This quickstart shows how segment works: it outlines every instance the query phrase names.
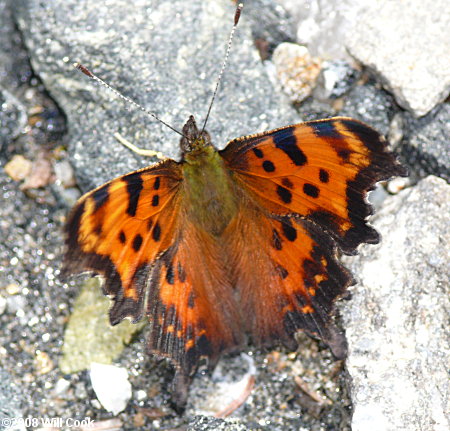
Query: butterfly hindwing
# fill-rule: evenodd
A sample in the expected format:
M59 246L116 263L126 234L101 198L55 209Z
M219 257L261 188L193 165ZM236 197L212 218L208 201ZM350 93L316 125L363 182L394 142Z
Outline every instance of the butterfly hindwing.
M246 331L251 335L256 345L272 345L280 341L293 351L296 346L295 333L302 330L325 341L337 357L342 357L345 352L345 341L335 328L331 319L331 314L335 300L342 295L352 280L350 273L337 261L335 244L312 222L284 217L269 218L256 208L247 203L228 230L228 246L233 259L234 275L241 302L242 314L246 316Z
M177 374L174 395L180 405L184 404L189 380L195 372L201 359L206 357L210 367L214 366L222 353L234 350L243 344L244 336L243 329L240 324L241 320L240 309L233 295L233 288L224 259L222 248L216 239L202 230L188 220L183 219L182 223L183 229L178 232L178 238L174 245L157 259L149 287L150 294L146 312L150 319L149 343L148 348L154 354L171 359L176 366Z
M234 139L221 153L230 169L234 171L236 179L268 212L279 215L295 214L315 222L332 235L344 252L352 253L361 242L378 243L378 233L366 223L367 216L371 214L371 208L366 202L366 192L374 187L376 182L390 178L395 175L405 175L406 171L396 160L394 155L387 151L387 143L379 133L359 121L343 117L338 117L330 119L308 122L282 128L260 134Z

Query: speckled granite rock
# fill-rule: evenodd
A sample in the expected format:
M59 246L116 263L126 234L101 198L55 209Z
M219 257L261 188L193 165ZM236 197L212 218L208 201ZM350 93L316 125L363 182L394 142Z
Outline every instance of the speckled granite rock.
M371 428L380 431L443 431L449 429L449 397L450 385L446 369L450 361L450 350L448 342L449 291L450 255L448 245L450 241L450 228L448 218L450 211L450 186L444 181L435 177L428 177L416 186L385 202L385 206L373 219L373 223L383 236L383 242L375 247L362 247L359 259L346 259L347 264L362 282L353 287L353 300L340 304L349 345L349 355L346 363L350 376L350 389L354 407L352 431L366 431Z
M439 103L445 100L450 91L450 76L448 72L450 68L450 33L448 5L446 0L410 0L399 2L388 0L313 0L302 2L295 0L279 0L280 4L291 14L296 28L296 42L307 45L312 54L327 59L350 59L349 54L365 66L369 66L376 74L382 78L386 88L394 94L398 103L418 116L424 115Z

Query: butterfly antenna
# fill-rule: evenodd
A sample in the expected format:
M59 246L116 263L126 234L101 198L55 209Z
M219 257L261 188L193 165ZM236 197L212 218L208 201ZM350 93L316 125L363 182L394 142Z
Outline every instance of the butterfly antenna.
M178 134L186 138L182 133L161 119L156 115L139 104L133 100L127 97L101 79L91 72L88 68L83 65L79 63L74 63L73 66L87 76L105 87L111 91L120 98L133 105L143 112L152 117L172 130Z
M234 22L229 38L226 52L222 66L216 84L210 104L208 110L202 129L202 134L204 131L207 123L214 101L216 97L219 85L223 74L226 67L229 55L231 48L233 38L243 7L243 3L239 3L236 9L234 17Z

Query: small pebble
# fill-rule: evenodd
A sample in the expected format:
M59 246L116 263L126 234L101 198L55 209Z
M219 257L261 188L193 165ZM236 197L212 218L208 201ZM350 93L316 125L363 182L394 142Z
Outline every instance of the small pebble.
M312 92L321 69L321 63L320 59L311 56L307 48L304 46L286 42L279 45L275 50L273 54L272 60L275 65L277 76L285 92L293 102L298 103L308 97Z
M38 351L35 358L34 363L37 373L42 375L47 373L51 371L54 367L53 361L51 360L49 356L46 352Z
M4 170L9 177L15 181L19 181L23 180L31 173L32 167L32 162L21 155L19 154L13 156L11 160L4 165Z
M131 397L132 393L131 385L128 380L128 374L126 369L116 366L97 363L91 363L90 376L92 385L98 399L104 408L108 411L116 415L125 409L127 404Z

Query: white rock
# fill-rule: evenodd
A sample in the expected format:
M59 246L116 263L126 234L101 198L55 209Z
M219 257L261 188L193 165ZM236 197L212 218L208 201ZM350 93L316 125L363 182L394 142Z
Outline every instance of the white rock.
M377 71L381 76L387 89L394 94L398 103L418 116L424 115L436 105L446 99L450 91L450 9L448 0L405 0L401 1L377 0L360 9L353 31L346 32L346 44L349 50L359 61Z
M99 401L106 410L116 415L125 409L126 406L132 395L132 390L131 385L128 380L128 374L126 369L112 365L102 364L91 362L90 376L93 388Z

